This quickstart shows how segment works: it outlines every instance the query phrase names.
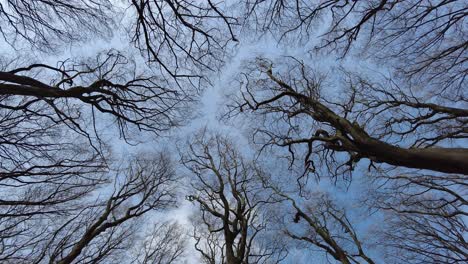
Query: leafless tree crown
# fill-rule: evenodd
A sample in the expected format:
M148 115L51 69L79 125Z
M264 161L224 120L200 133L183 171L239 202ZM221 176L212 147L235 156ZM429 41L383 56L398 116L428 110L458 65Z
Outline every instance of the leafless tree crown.
M177 0L0 0L0 46L12 52L0 50L0 263L179 263L189 256L189 244L203 263L275 263L290 261L291 251L304 255L321 252L326 261L341 263L464 263L468 262L467 219L468 131L467 89L468 3L462 0L382 0L357 1L339 0L305 1L266 0L220 1ZM173 145L161 152L157 142L163 136L170 136L194 118L201 92L216 81L225 65L252 36L276 41L279 46L300 46L299 51L306 50L301 58L260 56L243 61L232 82L219 78L231 97L222 102L229 109L224 116L235 125L228 128L248 137L248 147L218 131L206 129L191 135L185 144L177 142L181 162L174 163ZM184 226L169 214L179 205L182 192L192 206L191 226ZM150 151L118 157L120 144L136 145L143 142Z

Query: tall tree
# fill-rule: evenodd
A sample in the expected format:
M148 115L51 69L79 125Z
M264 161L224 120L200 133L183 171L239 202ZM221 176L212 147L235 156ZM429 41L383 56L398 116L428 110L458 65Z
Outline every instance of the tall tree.
M250 162L244 159L240 153L235 149L232 142L226 138L219 135L210 136L206 131L201 131L190 144L187 153L182 153L182 162L192 173L194 177L192 181L193 194L189 195L188 199L198 205L201 214L200 219L202 227L196 227L194 237L196 241L196 248L202 255L205 263L226 263L230 264L243 263L277 263L285 256L280 244L270 246L268 241L262 241L262 233L267 231L267 225L265 217L262 213L262 207L272 202L271 198L264 193L257 174L262 173Z
M463 1L343 1L291 2L274 1L248 1L248 17L260 27L289 40L294 36L306 42L318 36L311 54L300 59L289 58L278 60L259 59L248 66L239 77L241 88L235 109L254 112L257 128L252 138L264 148L270 146L277 152L283 153L280 148L287 149L291 164L305 168L303 176L311 173L318 177L333 176L335 180L343 176L349 180L353 174L366 174L373 189L365 199L369 206L384 216L393 227L381 232L381 241L386 241L388 262L407 261L413 263L454 263L466 261L467 247L463 235L467 230L462 218L466 213L466 176L468 172L468 157L466 125L468 112L466 108L466 15L467 4ZM318 60L325 55L337 58L342 65L325 74ZM364 61L356 67L348 67L350 61ZM380 72L376 64L381 64L384 71ZM366 65L375 68L371 70L363 69ZM322 28L317 30L319 23L324 23Z
M110 188L102 188L99 190L108 190L108 195L103 193L95 197L82 194L77 197L68 197L62 194L66 200L53 203L48 201L30 201L29 205L24 202L12 203L2 206L5 211L2 215L2 229L0 233L2 243L1 252L1 258L3 262L40 263L46 262L53 263L95 263L111 259L131 246L130 241L139 230L138 223L146 212L164 210L175 205L175 186L176 180L173 166L167 156L159 154L152 157L141 157L129 162L128 166L123 166L109 173L103 180L117 179L113 181L107 181ZM31 193L32 199L41 198L40 193ZM68 192L72 193L75 186L70 184ZM31 211L36 207L38 211Z
M150 174L155 178L136 183L142 178L138 175L128 175L130 182L124 183L110 176L109 170L115 167L112 150L107 141L110 133L118 134L128 142L135 143L135 132L146 131L159 135L181 124L189 102L197 100L195 88L200 88L202 76L199 69L209 69L210 61L220 61L226 43L235 38L233 34L234 19L224 14L219 2L195 3L188 1L128 1L118 2L105 0L81 1L51 1L9 0L0 2L0 33L3 41L14 50L13 54L2 54L0 68L0 172L1 257L6 261L35 259L39 262L82 263L104 261L104 256L115 257L113 252L127 242L131 234L129 220L160 207L149 202L158 197L155 192L146 193L152 182L165 175ZM129 45L134 44L138 50L108 50L93 54L88 58L70 58L63 61L52 62L29 58L23 49L41 54L64 51L65 47L92 46L97 39L108 39L114 34L120 34L129 28ZM95 194L110 189L109 181L115 184L116 192L109 200L108 206L99 203L93 204ZM141 204L134 205L121 215L122 204L141 196L145 196ZM59 215L68 221L49 228L50 220ZM165 252L152 252L151 261L165 261ZM232 32L226 38L222 31ZM169 236L165 242L176 242ZM154 166L162 165L156 158Z

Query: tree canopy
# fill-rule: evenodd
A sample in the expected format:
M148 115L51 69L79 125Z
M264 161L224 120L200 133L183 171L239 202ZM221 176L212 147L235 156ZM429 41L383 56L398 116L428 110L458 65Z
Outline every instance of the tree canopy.
M0 263L304 263L466 263L468 259L467 227L468 111L466 80L468 69L468 2L460 0L379 0L359 1L337 0L305 1L264 0L219 1L171 0L0 0Z

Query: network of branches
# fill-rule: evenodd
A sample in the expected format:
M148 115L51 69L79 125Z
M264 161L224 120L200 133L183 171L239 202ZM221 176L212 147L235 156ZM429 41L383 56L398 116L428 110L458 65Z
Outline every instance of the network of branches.
M309 1L261 0L224 1L220 0L0 0L0 263L205 263L209 264L286 263L468 263L467 221L468 193L468 93L466 77L468 72L468 2L461 0L375 0L363 1L331 0ZM209 114L202 102L219 98L219 118L214 126L199 128ZM260 40L275 43L259 52L249 50Z

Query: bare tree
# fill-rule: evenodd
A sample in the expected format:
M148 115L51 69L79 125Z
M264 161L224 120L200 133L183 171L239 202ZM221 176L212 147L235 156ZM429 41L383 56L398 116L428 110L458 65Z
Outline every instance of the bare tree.
M341 98L327 97L323 92L330 84L326 78L293 58L284 71L274 73L270 61L259 60L259 70L249 72L242 76L243 93L237 106L241 110L253 110L264 123L256 132L254 138L264 146L278 146L287 148L292 164L300 157L306 170L305 175L311 172L319 177L331 175L337 177L357 173L369 173L376 187L373 195L366 198L370 206L385 215L394 228L377 231L389 235L381 239L387 241L388 250L401 248L405 253L398 253L403 259L416 263L438 263L463 262L466 257L466 242L459 236L467 230L462 218L466 213L465 175L468 174L467 149L462 146L465 137L466 109L448 105L422 102L411 90L392 79L383 78L381 83L371 81L363 76L343 70L341 81L332 80L334 85L340 84L345 87ZM363 160L368 160L367 172L361 165Z
M9 105L6 99L4 107L13 111L20 111L31 112L38 104L52 112L47 114L52 121L66 123L75 130L83 133L79 121L80 107L90 107L92 124L96 123L94 111L96 111L113 116L123 133L127 124L135 125L141 130L156 132L164 131L177 124L177 106L183 102L184 98L180 96L178 90L169 88L167 82L157 77L149 71L136 67L136 62L127 58L121 53L112 49L108 52L99 54L96 58L78 62L68 61L62 62L55 66L38 63L16 68L8 67L0 73L0 93L15 106Z
M262 232L266 232L267 224L262 213L262 206L271 202L269 196L264 194L256 174L261 173L253 164L245 160L228 139L218 135L209 138L204 131L195 137L194 141L190 144L188 153L182 153L182 161L195 177L192 183L194 194L187 196L189 200L199 205L201 216L201 226L196 227L194 237L196 241L196 248L202 255L206 263L267 263L280 261L284 256L280 245L272 245L268 246L261 241Z
M211 60L221 60L219 56L229 39L235 39L234 30L235 19L226 15L218 2L198 3L187 1L128 1L127 13L135 23L130 25L123 21L123 26L129 26L132 40L152 64L153 69L143 67L131 59L133 55L113 50L98 54L93 58L70 59L52 64L30 61L24 64L20 50L12 59L2 58L0 76L0 158L0 182L3 193L0 197L1 231L1 256L4 261L27 261L69 263L101 262L125 246L133 231L132 219L156 208L165 208L155 192L160 191L156 172L149 172L151 179L137 171L129 171L128 181L121 182L105 177L112 162L102 128L114 122L121 136L127 140L134 139L133 131L148 131L158 135L180 124L188 101L195 100L186 86L182 89L180 79L192 77L192 66L186 64L192 61L194 66L207 68ZM73 44L111 35L117 23L115 14L124 14L115 2L105 0L91 1L49 1L9 0L0 2L0 32L4 41L14 48L28 46L41 51L60 50L65 42ZM99 191L106 190L109 182L115 182L115 192L106 204L93 203L93 197ZM165 262L159 250L148 249L146 262ZM130 203L143 194L142 202L123 209L124 204ZM168 260L173 261L180 256L180 247ZM55 217L63 218L64 222L50 224ZM231 33L226 39L223 33L223 26ZM183 63L184 73L178 74ZM166 236L159 243L167 243ZM167 198L165 192L160 198Z
M387 257L397 263L404 261L414 263L456 263L466 261L466 242L462 235L467 229L462 219L466 213L466 176L467 172L466 125L467 120L466 99L466 29L465 25L467 4L463 1L342 1L294 2L274 1L248 1L249 15L259 25L284 37L297 36L306 42L315 34L320 36L314 55L318 57L321 51L338 53L340 57L351 56L353 60L365 58L383 64L389 74L335 68L333 76L320 76L320 69L310 69L307 65L314 65L313 58L272 64L268 61L260 61L260 71L254 67L241 78L245 89L238 106L242 110L250 109L259 114L265 125L256 132L255 139L261 139L264 146L273 145L287 147L292 163L300 156L307 170L319 175L343 176L355 171L370 174L375 187L365 199L372 208L383 214L390 225L389 230L379 230L388 251ZM325 94L328 89L338 90L341 94L332 96ZM370 162L366 173L361 165L365 158ZM325 24L324 32L316 29L320 24Z
M89 248L93 250L98 250L98 257L102 258L102 246L95 245L94 248L89 246L105 231L116 227L130 220L135 219L152 210L162 210L174 205L175 199L174 185L175 177L174 171L168 158L160 154L154 159L143 159L137 160L132 164L128 168L123 182L120 187L117 187L112 195L107 201L101 213L98 217L94 217L94 221L80 221L80 223L85 223L86 228L83 234L76 240L60 246L70 250L59 250L59 255L53 254L52 259L60 259L56 263L70 263L74 261L81 262L76 260L85 249ZM104 249L116 247L106 240L105 240ZM86 252L85 257L93 259L91 252ZM76 234L78 230L72 232ZM118 239L119 242L124 239Z
M33 64L23 67L14 67L13 63L7 64L0 74L1 112L0 129L2 136L0 147L1 164L0 179L2 194L0 200L4 237L15 237L17 243L35 243L28 240L34 238L34 234L25 235L30 229L22 231L15 228L38 217L51 218L78 210L89 196L108 181L102 176L107 170L111 161L108 148L100 136L99 128L106 124L106 116L114 117L122 136L126 139L129 132L129 124L139 129L159 133L177 125L180 107L184 102L174 90L158 86L159 78L136 71L134 62L129 61L120 53L112 51L99 55L94 61L76 62L66 61L55 67L42 64ZM38 235L46 231L38 229Z
M298 133L293 129L288 130L286 135L275 135L274 132L266 131L267 136L271 138L270 143L286 147L302 144L307 146L305 163L313 167L313 161L309 159L313 151L325 153L333 162L333 154L339 152L348 154L349 159L340 165L352 170L355 163L362 159L367 159L374 163L385 163L396 166L419 169L424 169L448 173L468 174L468 152L466 148L434 146L440 141L447 139L453 140L465 137L464 128L459 126L466 122L467 111L462 108L419 102L414 98L406 97L372 86L372 94L365 90L360 90L352 85L349 98L335 103L320 95L321 78L317 76L303 64L299 63L289 68L285 75L273 73L270 62L262 61L259 70L243 75L244 102L239 103L240 110L249 109L268 115L277 115L287 122L292 124L294 119L308 120L312 126L306 125L315 131L303 138L293 138ZM371 134L372 130L366 129L367 122L377 119L393 109L402 115L402 117L395 116L383 121L385 130L375 135ZM454 123L453 129L446 129L441 136L431 137L431 132L426 132L427 136L419 132L418 127L435 124L449 124ZM391 141L394 134L415 140L407 148ZM371 96L378 96L376 92L381 92L387 98L380 101L367 99L358 95ZM264 76L257 79L251 79L257 72ZM418 111L421 115L412 118L412 111ZM401 131L394 131L390 128L397 128ZM410 108L401 112L402 107ZM254 94L259 94L258 99Z
M466 260L466 243L461 235L467 230L461 216L466 214L466 194L463 190L466 186L464 175L468 174L467 149L463 147L463 141L466 137L465 127L467 114L466 109L457 106L452 99L442 98L440 103L423 101L413 85L391 78L371 78L344 70L336 71L342 75L340 79L334 79L332 85L343 85L341 98L327 96L323 92L330 83L325 76L319 74L299 61L292 59L288 62L282 61L283 71L274 72L270 61L261 59L240 78L243 91L236 107L241 111L252 110L263 123L254 133L254 140L264 147L271 146L285 147L289 151L291 166L299 158L304 160L305 175L311 172L320 177L324 175L341 176L364 172L362 161L368 159L368 169L374 177L378 195L367 198L373 208L384 214L392 227L377 231L386 235L381 237L390 253L386 256L398 254L399 258L414 263L441 263L462 262ZM345 258L347 250L340 251L332 246L321 248L338 260L352 263L353 260ZM341 210L327 209L326 213L332 212L348 226L350 225ZM316 223L317 228L323 226L318 219L312 217L309 222ZM299 207L299 215L308 215ZM314 239L316 245L323 243ZM295 235L294 238L308 238ZM360 256L358 252L350 256Z
M175 173L168 158L161 154L152 158L136 159L126 168L121 168L110 176L116 178L112 193L103 199L100 194L96 198L80 199L74 199L74 204L64 204L53 212L42 212L42 214L31 214L27 217L21 218L18 224L2 231L2 261L10 262L12 261L34 263L93 263L102 262L129 247L129 240L140 227L137 220L147 213L152 211L163 210L175 204ZM11 211L20 210L21 206L11 207ZM6 218L1 218L8 224L14 222ZM54 206L48 205L47 209L52 210ZM166 243L172 245L172 241L168 239Z
M236 40L235 31L236 19L224 14L223 2L196 3L191 1L133 1L123 2L129 7L124 11L115 1L49 1L10 0L0 2L0 32L4 41L16 50L13 58L2 58L0 76L0 184L2 191L0 198L1 261L72 263L102 262L118 256L122 249L127 248L135 228L134 219L154 209L164 209L166 196L173 198L168 191L157 194L166 182L157 182L173 172L143 172L150 167L145 165L143 171L131 167L126 180L112 179L109 175L109 168L114 166L104 134L104 127L115 124L121 137L130 142L135 131L148 131L157 135L181 124L188 102L196 100L191 90L203 76L195 68L211 69L211 61L221 62L223 49L230 40ZM20 48L27 47L48 52L62 49L64 43L74 45L115 33L120 25L130 29L131 40L147 59L151 68L133 59L134 54L115 50L97 54L92 58L69 59L52 64L24 59ZM147 248L143 262L172 262L178 259L183 248L167 244L167 250ZM114 183L115 191L106 203L94 197L100 192L105 192L109 183ZM160 246L172 240L174 236L158 237ZM160 167L168 161L155 161L152 168ZM122 23L115 18L129 15ZM187 79L187 83L182 84L180 79ZM52 221L59 216L63 221ZM141 202L132 205L140 197Z
M3 142L1 156L9 161L1 164L3 178L54 173L54 168L61 172L65 166L69 170L96 171L105 167L105 147L98 130L101 122L106 116L114 118L121 135L127 139L129 126L158 134L180 124L187 101L194 101L187 90L181 91L179 82L173 82L149 69L142 67L121 52L112 50L96 55L95 59L68 60L51 65L40 62L22 65L21 57L3 61L0 76L1 107L3 119L1 125ZM0 5L3 37L13 46L17 37L46 48L57 37L70 40L80 38L79 34L93 34L113 23L113 12L116 7L110 2L104 1L6 1ZM220 19L230 25L231 18L224 16L216 4L209 2L208 6L198 7L187 2L167 1L132 1L131 7L145 12L136 17L139 22L135 24L135 41L140 37L140 23L152 35L143 41L138 41L139 45L157 45L157 41L175 50L159 50L153 55L159 59L166 53L171 56L171 62L175 57L198 53L194 46L175 45L186 40L182 33L186 27L211 39L199 24L204 19ZM158 32L167 32L166 38L156 38ZM156 9L161 17L154 23ZM75 142L82 137L89 142ZM72 138L76 145L66 140ZM164 28L155 28L157 23ZM185 47L190 53L183 53ZM211 16L213 11L217 16Z

